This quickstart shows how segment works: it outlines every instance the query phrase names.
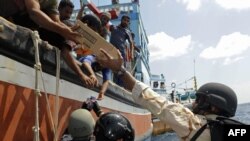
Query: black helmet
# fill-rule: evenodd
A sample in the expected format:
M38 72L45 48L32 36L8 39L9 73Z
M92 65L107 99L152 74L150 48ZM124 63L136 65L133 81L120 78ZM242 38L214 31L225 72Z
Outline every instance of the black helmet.
M103 114L98 120L97 120L94 131L94 134L96 138L96 141L115 141L119 139L123 139L125 141L134 141L134 130L131 125L128 119L122 115L116 112L111 112Z
M234 91L229 87L223 84L217 83L207 83L200 87L197 92L196 95L197 96L196 101L199 101L197 106L198 107L194 108L194 113L197 113L197 111L202 110L207 110L211 107L209 106L214 106L220 109L221 111L218 115L230 117L234 116L237 108L237 97Z

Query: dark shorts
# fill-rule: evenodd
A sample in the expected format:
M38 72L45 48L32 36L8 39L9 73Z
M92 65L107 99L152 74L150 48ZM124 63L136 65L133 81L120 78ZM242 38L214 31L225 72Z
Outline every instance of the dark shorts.
M103 81L110 80L111 80L111 75L112 71L110 69L106 68L102 68L99 64L99 63L96 62L96 57L93 55L89 55L82 57L78 60L83 63L84 62L86 62L90 64L92 68L95 72L99 69L102 71L103 79ZM98 67L98 69L94 68L97 67Z

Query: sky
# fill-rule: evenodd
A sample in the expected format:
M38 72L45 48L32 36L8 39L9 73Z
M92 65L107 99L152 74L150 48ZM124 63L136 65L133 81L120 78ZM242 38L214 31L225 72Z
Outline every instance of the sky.
M198 87L209 82L215 82L222 83L229 86L236 92L238 99L238 103L243 103L250 102L250 0L140 0L140 9L143 22L149 41L148 46L150 54L150 68L152 74L164 74L167 86L170 86L173 81L180 87L193 87L193 81L188 80L195 75L197 79ZM91 1L97 5L102 5L104 1L106 2L109 0L93 0ZM121 3L129 0L120 0ZM111 0L108 3L110 4Z

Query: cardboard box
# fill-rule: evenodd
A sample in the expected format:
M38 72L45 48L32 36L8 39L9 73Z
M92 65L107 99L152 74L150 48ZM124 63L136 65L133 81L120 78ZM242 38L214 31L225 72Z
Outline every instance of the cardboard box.
M77 39L84 47L84 49L90 49L92 53L101 58L106 59L106 57L101 51L100 53L100 48L101 48L108 52L113 58L114 59L118 59L118 51L113 45L109 43L102 37L96 32L94 31L85 24L78 20L77 23L79 26L80 27L75 30L82 35L82 37Z

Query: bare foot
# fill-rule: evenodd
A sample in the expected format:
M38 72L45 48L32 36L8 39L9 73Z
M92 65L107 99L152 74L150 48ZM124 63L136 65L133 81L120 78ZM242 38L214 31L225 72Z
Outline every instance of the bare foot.
M97 98L98 101L99 99L99 101L103 99L104 99L104 94L99 94Z

